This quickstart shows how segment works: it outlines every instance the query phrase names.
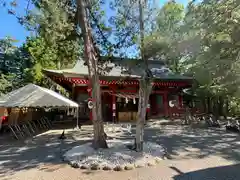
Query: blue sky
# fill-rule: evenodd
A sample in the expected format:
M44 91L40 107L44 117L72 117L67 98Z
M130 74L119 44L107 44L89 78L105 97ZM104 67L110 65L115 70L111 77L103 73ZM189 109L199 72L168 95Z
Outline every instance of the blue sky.
M0 38L2 38L6 36L10 36L15 39L19 41L18 44L19 45L23 43L25 41L26 37L30 35L31 34L27 31L25 29L22 25L20 25L15 17L11 15L9 15L6 9L2 7L0 7L0 21L1 25L0 32ZM24 9L26 6L26 0L17 0L18 4L18 7L17 12L22 13L24 13L25 10ZM186 5L188 1L189 0L178 0L176 1ZM160 6L166 2L168 1L166 0L159 0L159 4Z
M8 14L7 7L4 7L0 6L0 21L1 25L0 32L0 38L2 38L6 36L10 36L15 39L20 41L19 42L18 44L20 44L25 41L26 35L27 37L30 33L25 30L23 26L19 24L16 18L12 15ZM17 0L18 5L17 10L18 13L23 14L25 11L26 6L27 8L27 1L25 0Z

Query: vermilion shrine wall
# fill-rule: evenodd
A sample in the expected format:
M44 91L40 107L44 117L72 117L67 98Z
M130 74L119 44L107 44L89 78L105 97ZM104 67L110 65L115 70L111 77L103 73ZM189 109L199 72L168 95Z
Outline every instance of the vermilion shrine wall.
M156 116L161 115L167 116L171 116L172 114L180 112L183 106L183 101L181 93L182 88L191 86L191 83L184 81L170 81L162 82L154 82L153 87L152 94L151 94L149 103L150 105L150 115ZM100 80L99 83L101 84L103 100L105 104L111 105L111 113L113 118L117 117L116 116L116 95L114 95L118 93L127 94L137 94L138 90L138 80L113 80L109 81L105 80ZM60 84L70 87L72 90L72 99L77 100L79 94L83 96L84 95L87 100L91 99L91 88L87 79L64 77L51 77L54 81ZM170 95L174 95L178 105L177 107L171 108L169 105ZM162 99L162 104L157 103L155 99L160 98ZM91 120L91 110L89 114Z

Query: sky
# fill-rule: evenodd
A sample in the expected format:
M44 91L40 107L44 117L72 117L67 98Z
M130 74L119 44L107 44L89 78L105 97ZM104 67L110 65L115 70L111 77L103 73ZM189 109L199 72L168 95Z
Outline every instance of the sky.
M9 36L19 41L18 43L19 45L23 43L28 35L30 35L31 34L27 31L26 31L24 27L18 23L17 18L12 15L8 14L7 7L2 7L0 3L0 22L1 26L0 31L0 39L4 38L5 36ZM16 0L16 1L18 4L17 12L23 14L25 11L26 6L27 8L27 1L25 0Z
M30 32L26 31L26 30L23 26L18 23L17 19L13 15L9 15L6 9L6 8L0 6L0 22L1 26L0 31L0 39L4 38L5 36L9 36L19 41L18 42L16 45L20 45L25 41L26 37L30 35ZM21 15L22 14L26 11L23 9L27 7L27 1L25 0L17 0L18 6L17 13L18 11ZM188 0L178 0L176 1L185 5L187 4ZM159 6L161 6L166 2L169 0L159 0Z

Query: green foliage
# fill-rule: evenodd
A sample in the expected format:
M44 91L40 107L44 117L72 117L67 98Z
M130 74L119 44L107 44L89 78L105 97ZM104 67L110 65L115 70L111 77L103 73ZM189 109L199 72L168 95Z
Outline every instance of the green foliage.
M0 70L0 97L5 94L9 92L13 87L12 82L13 84L12 80L14 78L10 75L4 75Z
M193 65L191 69L196 76L201 85L205 86L207 91L208 91L213 95L222 95L233 94L235 88L239 83L239 65L240 61L239 56L239 50L240 46L239 42L240 38L239 34L240 30L239 24L240 18L240 12L237 3L233 3L229 0L225 0L217 3L214 1L203 1L202 3L194 5L195 4L190 4L189 8L188 17L190 16L192 19L191 26L198 34L197 35L201 44L200 48L196 51L197 53L193 56L192 63ZM200 75L195 74L200 71L205 71ZM207 84L205 78L209 79Z
M240 94L236 87L239 85L240 66L240 28L239 24L240 20L240 5L237 1L227 0L220 1L210 0L204 0L200 3L190 2L184 12L183 6L173 1L166 3L160 10L156 19L157 23L157 27L150 36L146 37L145 42L145 52L147 52L148 58L159 58L165 60L173 71L191 74L197 80L198 85L193 88L200 97L223 97L228 98L230 102L229 105L236 113L236 110L240 101Z
M28 20L24 22L24 26L31 27L28 29L34 29L37 33L36 37L31 37L27 38L26 44L24 46L30 54L34 64L33 68L28 70L28 72L32 78L32 82L37 84L44 85L45 80L42 71L43 68L50 69L58 69L65 68L67 65L75 63L77 59L78 59L82 52L81 43L79 36L77 33L77 28L75 22L75 11L74 6L70 1L66 0L62 1L58 0L46 0L42 1L34 1L35 8L33 10L29 11L27 16L32 16Z
M172 37L180 35L178 34L184 17L184 6L181 4L177 3L174 1L170 1L164 5L160 10L156 18L157 20L157 28L159 32L165 36L168 36Z
M26 69L32 67L32 63L27 53L24 48L20 47L21 48L14 46L15 40L9 37L0 40L0 75L1 73L0 82L0 93L6 93L16 88L20 87L26 83L27 83L26 79L27 75L26 73Z
M144 48L145 56L150 59L152 58L165 60L173 71L179 73L187 73L192 75L196 79L198 83L194 88L197 94L203 97L218 97L223 96L231 98L232 107L237 107L237 102L240 97L240 94L236 87L239 85L240 47L240 7L238 1L226 0L219 1L211 0L204 0L199 3L193 1L189 3L185 10L183 5L172 1L167 2L161 9L154 8L152 1L146 1L144 14L145 30ZM19 80L22 78L26 82L34 82L38 84L45 84L41 70L44 68L53 69L60 69L66 67L68 63L73 64L82 54L82 49L81 32L77 24L77 14L75 1L67 0L39 0L31 2L34 4L34 9L28 10L26 16L17 19L28 29L34 31L35 36L29 37L23 47L14 49L11 41L0 41L1 52L5 52L4 57L4 62L1 67L4 77L1 78L2 82L11 82L10 78L12 71ZM129 56L138 56L139 52L139 11L137 1L126 1L122 0L100 1L92 0L88 8L89 22L92 28L92 33L95 44L99 51L99 55L106 55L110 56L115 55L122 57ZM17 14L14 10L15 4L11 4L12 14ZM106 7L110 7L111 13L105 11ZM26 51L30 54L31 58L26 58ZM15 68L21 64L21 71Z
M177 3L174 1L170 1L164 5L159 11L156 17L157 24L154 30L150 35L145 38L145 50L147 58L159 58L166 61L171 69L175 72L179 73L182 69L181 64L181 60L185 55L182 50L181 46L182 46L180 42L183 40L184 36L182 29L184 17L184 8L182 4Z

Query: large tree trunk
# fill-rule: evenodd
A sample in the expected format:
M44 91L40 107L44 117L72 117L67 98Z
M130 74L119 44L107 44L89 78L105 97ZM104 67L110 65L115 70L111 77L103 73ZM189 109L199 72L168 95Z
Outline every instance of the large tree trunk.
M225 113L224 116L226 120L229 115L229 101L228 96L226 96L225 103L225 109L224 107L225 111Z
M101 98L101 94L99 80L97 64L98 64L98 55L95 47L94 46L93 40L91 32L91 28L88 21L87 16L87 8L85 2L85 0L77 0L78 12L78 22L82 32L84 41L84 53L86 62L87 62L89 74L89 80L91 84L92 90L92 94L93 110L92 108L93 122L94 134L93 147L97 149L100 148L107 148L107 145L105 137L103 121L102 117Z
M219 104L218 102L219 110L219 116L223 116L224 114L224 101L223 96L219 96Z
M143 150L143 141L144 131L144 127L146 116L146 111L148 104L149 98L151 91L152 88L151 81L142 79L144 80L142 80L139 81L139 99L138 110L136 126L136 151L140 152L141 151Z
M139 97L138 112L136 126L136 139L135 146L136 151L141 152L143 149L143 143L144 127L146 116L146 112L150 94L151 92L152 86L150 74L148 67L148 63L146 57L145 59L144 46L144 25L143 12L143 8L144 0L138 0L139 6L139 18L140 26L141 46L141 60L145 62L143 62L144 65L143 70L144 68L144 73L143 77L139 82Z

